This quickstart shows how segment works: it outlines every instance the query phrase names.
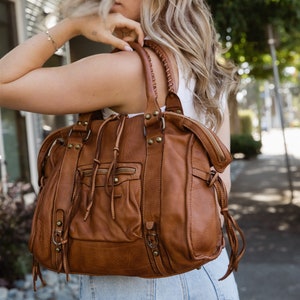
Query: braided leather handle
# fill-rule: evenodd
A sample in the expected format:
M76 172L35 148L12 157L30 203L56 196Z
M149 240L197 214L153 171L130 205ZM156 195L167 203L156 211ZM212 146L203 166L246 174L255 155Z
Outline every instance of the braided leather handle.
M171 63L169 57L165 51L160 45L155 42L150 40L146 40L145 42L145 46L148 47L155 52L155 53L159 58L165 70L165 72L167 80L168 90L169 92L166 99L166 111L171 111L180 114L184 114L180 99L179 98L176 93L177 91L177 87L175 83L175 78Z
M144 45L154 51L159 58L162 63L164 67L167 79L168 89L169 93L170 92L176 93L177 88L175 85L175 78L173 70L171 67L172 66L168 55L167 54L160 45L150 40L145 40L145 41Z
M130 46L138 53L143 64L144 73L146 85L147 105L147 107L145 111L145 115L147 114L151 114L151 115L156 111L160 112L160 108L158 103L157 100L157 95L156 84L154 74L150 57L144 48L137 43L130 43Z

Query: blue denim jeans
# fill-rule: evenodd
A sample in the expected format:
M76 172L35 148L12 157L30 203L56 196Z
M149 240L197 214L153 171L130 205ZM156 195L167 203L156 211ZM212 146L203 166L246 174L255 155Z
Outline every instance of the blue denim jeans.
M199 270L195 270L182 274L164 278L154 279L147 279L135 277L117 276L80 276L80 299L83 300L139 300L188 300L238 300L239 298L237 287L233 274L222 281L217 280L224 275L227 269L228 263L228 258L226 250L223 250L220 256L215 260L204 265Z

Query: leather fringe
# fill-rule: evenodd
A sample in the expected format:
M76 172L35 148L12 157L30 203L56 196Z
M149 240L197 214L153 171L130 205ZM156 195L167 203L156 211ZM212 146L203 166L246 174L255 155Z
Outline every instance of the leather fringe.
M36 285L38 278L39 278L43 286L43 287L47 285L46 281L43 278L43 276L41 272L39 263L37 262L35 258L33 258L32 276L33 280L33 288L35 292L37 291L37 287Z

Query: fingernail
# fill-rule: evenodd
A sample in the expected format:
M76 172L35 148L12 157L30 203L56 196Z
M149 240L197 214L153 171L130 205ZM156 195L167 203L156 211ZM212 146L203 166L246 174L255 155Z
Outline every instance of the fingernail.
M128 45L127 44L124 48L125 51L133 51L133 49Z

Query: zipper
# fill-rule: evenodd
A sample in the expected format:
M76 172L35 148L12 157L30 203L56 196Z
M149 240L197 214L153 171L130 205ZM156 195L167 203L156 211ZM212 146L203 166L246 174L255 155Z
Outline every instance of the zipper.
M65 140L62 138L58 138L54 140L54 141L50 146L48 152L46 156L49 157L50 157L52 151L54 147L58 144L63 145L65 144Z
M115 172L116 175L131 175L135 173L136 171L136 169L131 167L119 167L121 168L117 168ZM100 168L97 170L97 174L100 175L106 175L108 172L108 168ZM83 171L82 172L83 176L87 176L87 177L92 175L92 170L85 170Z

